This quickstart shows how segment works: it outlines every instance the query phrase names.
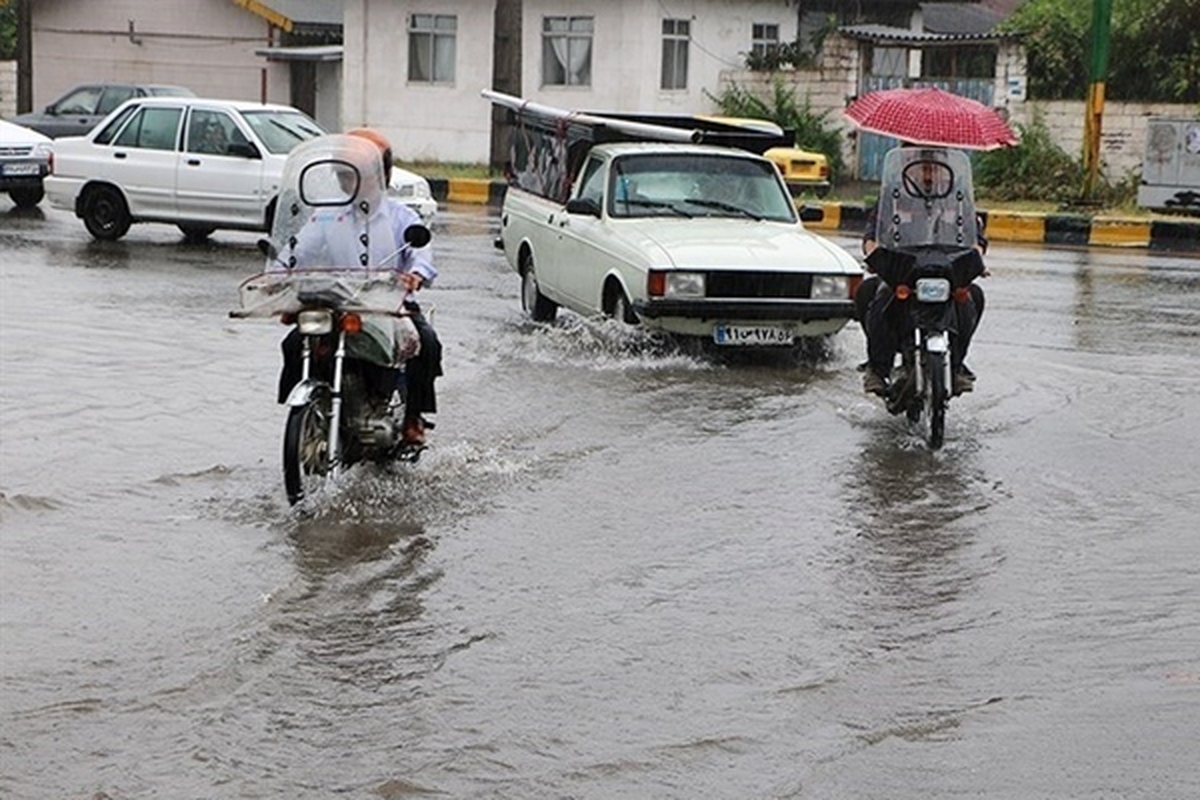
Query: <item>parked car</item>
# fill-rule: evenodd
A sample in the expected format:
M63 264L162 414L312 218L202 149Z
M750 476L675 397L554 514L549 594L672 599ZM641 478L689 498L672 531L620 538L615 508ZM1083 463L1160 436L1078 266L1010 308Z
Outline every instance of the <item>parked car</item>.
M15 205L20 208L30 208L37 205L44 196L43 178L50 170L52 158L49 138L35 131L7 121L0 120L0 192L7 192Z
M97 240L117 240L136 222L163 222L177 225L188 238L204 238L217 229L269 231L286 155L298 143L325 133L318 123L291 106L191 97L147 97L126 101L86 136L62 138L54 142L54 171L44 182L51 205L73 211Z
M195 96L190 89L178 86L147 84L105 83L78 86L71 90L41 111L20 115L10 120L53 138L85 135L101 120L124 102L132 98L156 96Z
M763 151L764 157L776 164L790 192L794 195L813 193L818 197L825 197L831 189L831 175L827 155L794 146L776 146ZM754 118L700 115L700 118L747 129L782 136L786 132L775 122ZM787 131L786 135L791 136L793 132Z
M825 197L831 189L830 170L827 158L824 154L795 147L785 148L770 148L762 154L777 165L790 192L795 196L810 192L821 198Z
M397 198L417 212L426 223L430 222L436 214L438 207L438 202L433 196L429 182L424 177L405 169L393 166L388 188L388 194Z

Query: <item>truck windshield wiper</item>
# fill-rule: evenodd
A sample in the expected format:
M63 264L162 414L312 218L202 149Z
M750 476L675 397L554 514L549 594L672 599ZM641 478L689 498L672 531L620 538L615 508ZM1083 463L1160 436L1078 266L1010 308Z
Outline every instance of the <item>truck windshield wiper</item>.
M628 207L632 206L645 208L662 209L668 210L677 216L681 216L689 218L693 216L673 203L668 202L643 199L631 199L617 200L615 205Z
M705 199L693 199L689 198L686 202L703 207L716 209L743 216L759 221L763 220L762 216L739 206L721 201Z

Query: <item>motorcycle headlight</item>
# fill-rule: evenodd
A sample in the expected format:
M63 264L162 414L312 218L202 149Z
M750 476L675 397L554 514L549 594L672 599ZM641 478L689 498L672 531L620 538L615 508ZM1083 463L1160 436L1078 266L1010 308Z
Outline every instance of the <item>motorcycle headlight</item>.
M845 299L849 297L849 288L848 277L841 275L815 275L812 282L811 299L825 300L838 299Z
M922 302L937 303L949 301L950 295L950 282L944 278L921 278L916 281L916 293L918 301Z
M299 312L297 316L297 326L300 333L304 335L323 335L331 332L333 325L333 315L329 310L319 309L308 309Z

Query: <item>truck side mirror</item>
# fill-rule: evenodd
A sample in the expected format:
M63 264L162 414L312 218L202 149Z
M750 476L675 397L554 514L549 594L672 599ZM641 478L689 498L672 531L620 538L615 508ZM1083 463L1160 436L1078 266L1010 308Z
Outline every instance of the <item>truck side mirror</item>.
M250 159L261 159L261 154L256 146L251 142L245 142L240 141L236 142L232 142L227 145L226 152L230 155L241 156Z
M566 205L566 210L568 214L582 214L592 216L597 218L601 218L601 209L598 203L592 198L575 198L568 201Z
M824 220L824 211L823 207L817 206L811 206L806 204L801 207L800 212L800 217L802 222L820 222Z

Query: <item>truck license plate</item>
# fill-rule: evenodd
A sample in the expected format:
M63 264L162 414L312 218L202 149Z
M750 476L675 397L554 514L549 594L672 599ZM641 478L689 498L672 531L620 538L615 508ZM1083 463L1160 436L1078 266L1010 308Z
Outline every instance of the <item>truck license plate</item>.
M793 332L785 328L772 326L744 326L719 324L714 327L713 336L714 342L719 345L736 346L767 346L792 345L794 338Z

